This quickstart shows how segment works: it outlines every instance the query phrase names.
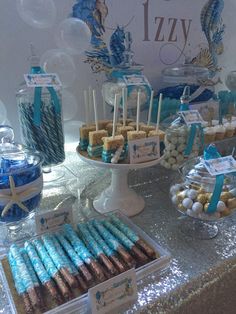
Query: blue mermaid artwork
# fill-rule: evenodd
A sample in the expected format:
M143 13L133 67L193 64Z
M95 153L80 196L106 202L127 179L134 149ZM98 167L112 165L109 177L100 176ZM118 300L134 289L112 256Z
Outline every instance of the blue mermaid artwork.
M72 11L72 17L78 18L86 22L90 29L92 34L91 39L91 43L92 49L85 52L87 58L85 62L90 64L93 72L97 73L102 71L109 72L111 71L113 67L122 66L127 60L126 56L132 54L130 47L132 41L131 34L125 31L125 26L117 26L110 38L109 45L109 49L104 40L103 36L105 32L105 20L108 14L108 9L105 0L77 0L77 3L73 6Z

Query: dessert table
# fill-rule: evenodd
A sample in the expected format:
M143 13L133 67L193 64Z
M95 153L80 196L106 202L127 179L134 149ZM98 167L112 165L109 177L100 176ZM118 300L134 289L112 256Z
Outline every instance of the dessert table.
M235 313L236 301L234 297L236 290L236 213L217 224L220 231L216 238L209 240L201 240L193 239L182 233L179 227L183 219L173 206L169 197L169 187L178 177L178 173L167 170L158 165L153 167L145 169L131 170L129 174L129 185L144 198L146 203L144 211L131 219L136 224L171 253L172 257L170 267L160 275L154 273L138 282L138 301L121 313L202 313L213 314L222 313ZM65 188L67 199L75 201L73 207L77 220L93 215L92 199L110 184L110 174L107 170L95 168L79 159L75 151L76 145L69 145L67 149L67 157L63 166L67 176L64 187L60 185L53 187L55 201L58 189L58 195L62 196L62 189ZM11 313L7 298L7 292L3 288L0 276L0 313L6 314ZM73 191L68 188L68 177L76 181ZM77 309L74 313L87 313L86 303L82 309ZM42 204L51 203L50 196Z

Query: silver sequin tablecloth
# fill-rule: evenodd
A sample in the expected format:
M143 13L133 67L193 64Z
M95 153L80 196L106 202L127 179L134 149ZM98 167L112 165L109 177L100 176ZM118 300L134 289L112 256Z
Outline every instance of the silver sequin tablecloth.
M144 211L131 220L138 225L161 245L171 253L172 257L170 268L164 274L153 274L138 282L138 301L125 312L127 313L192 313L210 314L227 313L236 313L236 224L236 216L234 215L217 224L220 232L216 238L209 240L197 240L183 234L180 229L181 220L179 214L172 205L169 198L169 187L178 177L177 173L172 173L159 166L146 169L130 171L129 178L129 184L145 198L146 205ZM78 218L92 215L91 199L102 191L110 183L110 176L109 171L93 168L80 160L75 153L69 151L64 167L73 175L79 179L77 183L79 199L77 203L78 213ZM2 288L0 281L0 313L11 313L7 309L5 293Z

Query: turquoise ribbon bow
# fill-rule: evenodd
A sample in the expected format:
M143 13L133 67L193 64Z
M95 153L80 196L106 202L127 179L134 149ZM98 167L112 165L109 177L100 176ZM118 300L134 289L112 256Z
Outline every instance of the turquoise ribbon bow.
M224 175L222 174L216 176L216 181L213 193L211 199L210 203L207 210L208 213L214 213L217 209L217 205L220 199L220 196L222 192L224 181ZM214 145L210 145L205 149L204 154L204 160L215 159L219 158L222 156L218 153L217 149Z
M195 123L197 124L191 124L190 132L187 145L186 146L184 153L185 156L189 156L192 150L192 149L196 135L197 131L197 129L199 129L200 137L200 141L203 148L204 138L204 136L203 129L200 123Z
M41 103L42 87L35 87L34 94L34 114L33 119L34 123L36 126L40 126L41 122L41 112L40 107L41 109ZM51 96L52 102L52 103L54 106L56 114L60 114L61 112L61 108L59 100L56 92L54 88L52 87L47 87L48 90ZM42 67L32 67L31 70L31 74L35 74L46 73L40 68Z

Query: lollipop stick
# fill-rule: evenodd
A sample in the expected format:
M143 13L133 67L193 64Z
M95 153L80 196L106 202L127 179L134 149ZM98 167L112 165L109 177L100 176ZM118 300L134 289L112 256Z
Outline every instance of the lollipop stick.
M148 117L147 125L150 125L151 117L152 110L153 104L153 100L154 92L152 89L151 93L150 100L149 108Z
M106 118L106 103L104 93L102 93L103 101L103 117L105 121Z
M137 109L136 124L136 130L139 131L139 127L140 115L140 99L141 93L139 89L137 97Z
M89 122L89 107L88 94L87 90L84 90L84 97L85 113L85 118L86 126L88 126Z
M91 123L91 119L90 121L91 118L93 109L92 110L93 106L93 99L92 88L93 87L89 86L88 93L88 105L89 111L88 109L89 115L89 120Z
M156 131L160 130L159 129L160 117L162 102L162 96L163 96L161 92L159 96L158 111L157 116Z
M98 122L97 109L96 96L96 92L97 91L93 90L93 98L94 112L95 120L96 130L97 132L99 128L98 126Z
M119 95L117 94L115 94L114 110L113 119L113 125L112 136L114 139L115 135L116 125L117 117L118 105Z
M126 88L122 88L122 94L123 110L123 126L127 125L126 124L127 116L127 96L126 98L127 94L127 90Z

